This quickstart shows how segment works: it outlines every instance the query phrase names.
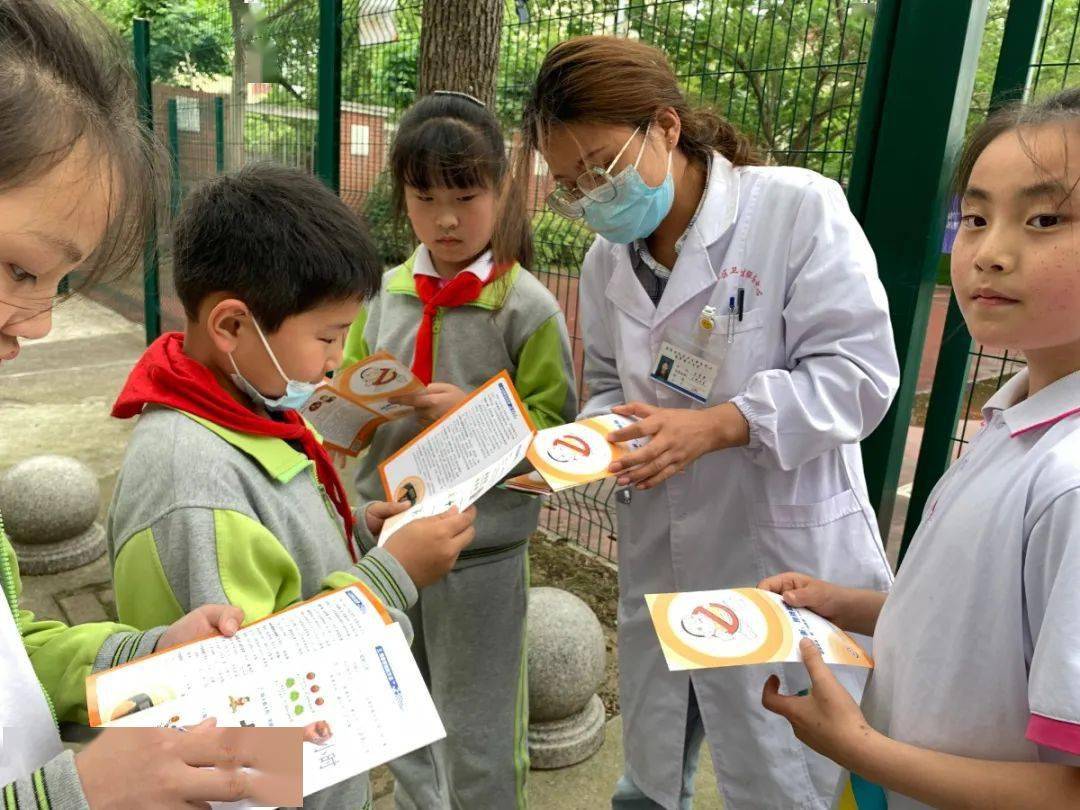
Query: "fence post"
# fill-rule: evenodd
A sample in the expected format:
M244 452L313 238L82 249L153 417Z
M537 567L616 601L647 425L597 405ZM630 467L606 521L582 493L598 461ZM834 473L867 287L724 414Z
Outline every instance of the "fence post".
M170 209L173 216L178 212L181 198L181 177L178 120L178 106L177 99L173 98L167 101L167 114L168 148L170 156Z
M133 22L133 34L134 62L138 94L138 105L140 121L151 132L154 127L153 117L152 84L149 55L150 41L150 20L136 18ZM159 260L157 248L156 222L144 248L144 315L146 340L148 345L161 334L161 323L159 277Z
M945 192L955 156L963 136L989 0L956 0L943 4L934 0L896 0L899 4L876 137L862 142L873 154L864 161L862 224L878 258L880 275L888 296L901 373L899 392L881 425L862 445L871 502L875 505L883 539L889 532L939 257L945 217Z
M952 448L952 439L960 414L970 361L971 338L954 295L951 295L923 433L908 512L899 553L899 561L902 562L919 523L931 490L947 469ZM1006 103L1021 99L1026 88L1046 2L1012 2L1008 11L998 60L990 103L990 112Z
M214 99L215 127L215 167L218 174L224 173L225 168L225 131L224 108L224 98L217 95Z
M342 0L319 0L318 103L318 113L315 172L336 194L340 188L341 63L342 9Z
M864 216L870 184L870 176L880 127L886 88L891 64L901 0L881 0L876 9L871 41L859 110L855 144L847 190L848 203L854 215L861 222Z

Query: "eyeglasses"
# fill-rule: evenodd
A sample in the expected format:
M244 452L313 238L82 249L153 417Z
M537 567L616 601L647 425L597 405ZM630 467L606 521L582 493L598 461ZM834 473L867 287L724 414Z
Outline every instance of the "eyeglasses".
M596 167L590 168L578 176L573 188L566 188L560 184L547 196L546 203L553 211L569 219L578 219L584 216L584 208L593 202L604 203L613 201L617 195L617 189L611 172L641 129L639 125L606 168ZM644 140L635 159L635 166L640 161L651 125L646 127Z

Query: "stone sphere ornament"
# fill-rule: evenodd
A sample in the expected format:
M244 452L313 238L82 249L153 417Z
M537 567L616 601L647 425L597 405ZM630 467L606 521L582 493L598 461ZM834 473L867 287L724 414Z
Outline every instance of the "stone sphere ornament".
M100 488L96 477L85 465L73 458L55 455L44 455L30 458L15 465L0 476L0 508L6 532L16 551L21 573L29 575L56 573L76 568L98 559L106 550L104 529L96 520L100 506Z
M532 767L538 769L554 769L576 764L591 756L603 743L606 717L603 704L596 693L605 678L606 650L603 632L599 621L587 604L575 595L557 588L539 587L530 589L528 621L528 651L530 719L528 741Z

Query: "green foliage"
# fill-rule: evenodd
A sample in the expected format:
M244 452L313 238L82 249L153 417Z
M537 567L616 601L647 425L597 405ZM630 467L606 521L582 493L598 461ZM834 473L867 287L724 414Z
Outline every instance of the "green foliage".
M363 212L368 223L379 254L384 264L389 267L398 265L405 261L413 252L416 244L411 228L406 220L397 216L393 206L392 193L392 177L387 171L382 173L366 197Z
M585 254L594 239L593 234L579 221L569 220L551 211L545 210L537 213L532 222L534 241L534 258L532 270L536 271L559 272L576 274L581 267Z
M497 114L508 131L517 125L533 80L545 53L558 42L582 34L619 34L655 44L669 55L691 99L711 105L754 137L776 162L808 166L840 179L854 144L854 128L873 19L870 5L848 0L792 3L788 0L696 0L635 3L619 0L529 0L524 21L515 4L507 4L502 32ZM411 102L415 86L421 3L403 1L395 16L399 39L393 43L345 48L343 86L348 99L400 108Z
M315 119L296 118L273 114L249 112L244 119L244 142L247 160L267 160L309 170L313 169L313 154L317 123Z
M1032 74L1033 96L1039 98L1077 84L1080 77L1080 38L1077 31L1080 26L1080 0L1055 0L1045 5L1044 20L1045 38L1036 49L1036 68Z
M497 113L508 134L518 124L527 94L544 54L558 42L580 34L606 33L638 38L656 45L668 55L691 100L712 106L755 138L775 163L807 166L842 181L847 180L876 4L860 0L531 0L506 4L501 35ZM153 66L155 79L172 81L186 73L229 73L234 44L228 0L89 0L127 37L133 13L149 16L153 23ZM387 108L393 121L415 98L422 0L399 0L393 15L395 35L373 44L361 43L360 30L376 19L361 0L344 0L342 84L344 100ZM268 53L265 78L276 83L268 102L312 109L316 106L316 70L318 47L318 3L314 0L266 0L252 5L257 21L242 27L241 44ZM1075 81L1077 30L1080 0L1054 0L1047 4L1046 35L1036 49L1035 96L1042 96ZM991 0L976 75L969 126L982 119L987 108L1010 0ZM589 241L574 228L541 213L536 220L539 263L559 267L573 267ZM271 153L293 150L309 136L294 125L261 123L244 127L253 144L272 144ZM367 211L375 229L400 234L401 229L382 222L389 205L385 188L374 190ZM387 254L401 259L412 239L386 239Z
M91 0L91 4L126 38L130 37L132 19L136 16L150 18L152 29L151 68L153 79L160 82L174 82L181 77L221 75L229 73L232 50L232 38L227 7L224 16L220 12L221 3L217 0L158 0L154 2L126 0Z
M414 101L418 82L418 62L420 35L420 17L421 3L417 0L400 0L399 7L394 13L395 39L377 44L363 44L360 39L361 23L371 19L361 13L358 0L345 0L343 13L346 21L342 47L342 93L345 100L386 107L402 112Z

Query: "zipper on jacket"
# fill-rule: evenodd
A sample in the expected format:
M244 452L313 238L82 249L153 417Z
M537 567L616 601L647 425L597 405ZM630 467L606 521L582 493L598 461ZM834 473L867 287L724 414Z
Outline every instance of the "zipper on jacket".
M332 522L337 526L351 558L355 553L358 562L363 555L358 542L354 542L354 538L350 538L346 532L343 520L329 497L324 485L319 481L312 464L309 473L313 482L321 495L323 503Z

